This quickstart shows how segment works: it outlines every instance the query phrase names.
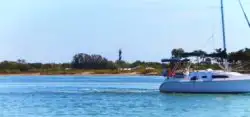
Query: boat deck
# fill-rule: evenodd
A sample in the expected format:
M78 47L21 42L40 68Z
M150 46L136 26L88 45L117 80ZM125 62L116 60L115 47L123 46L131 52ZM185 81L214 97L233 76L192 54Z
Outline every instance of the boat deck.
M240 76L232 76L228 78L215 78L211 80L214 81L223 81L228 80L226 81L233 80L231 81L236 80L250 80L250 75L244 75ZM170 77L170 79L166 79L166 81L171 81L176 82L174 81L179 82L190 82L190 80L185 78L175 78L177 79L173 78L171 79ZM194 81L198 82L200 81L201 82L208 81L206 80L199 79Z

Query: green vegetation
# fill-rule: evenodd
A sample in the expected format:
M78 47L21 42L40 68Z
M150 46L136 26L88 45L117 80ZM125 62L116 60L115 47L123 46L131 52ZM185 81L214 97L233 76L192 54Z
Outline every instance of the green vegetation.
M92 55L81 53L74 55L72 61L67 63L29 63L22 59L20 59L16 61L4 61L0 62L0 74L25 74L38 73L42 75L52 75L57 74L61 75L80 74L84 73L87 74L114 74L129 73L133 73L146 74L145 69L147 67L157 68L161 69L161 64L156 62L147 62L137 61L133 63L129 63L122 60L118 60L114 62L109 60L105 58L100 55ZM130 68L130 70L126 70L120 69L118 68Z
M138 60L132 63L127 62L122 60L122 53L119 49L119 59L116 61L112 61L105 58L100 55L95 55L97 54L92 55L81 53L76 54L72 59L71 62L65 63L29 63L22 59L15 61L4 61L0 62L0 74L25 74L38 73L43 75L66 74L83 74L81 73L90 74L111 74L132 73L143 74L147 75L152 74L161 74L162 70L162 64L158 62L146 62ZM197 55L196 59L201 61L192 62L191 68L198 69L205 69L209 68L216 69L220 69L218 64L222 61L222 57L207 57L201 55L208 55L207 52L200 50L196 50L192 52L187 53L184 49L181 48L177 49L173 49L171 53L173 58L185 58L190 56ZM228 53L226 57L227 57L232 66L235 71L245 72L249 73L250 69L250 49L246 48L235 52ZM212 55L219 55L224 52L220 48L214 51L216 52L212 52ZM169 64L165 65L169 67Z

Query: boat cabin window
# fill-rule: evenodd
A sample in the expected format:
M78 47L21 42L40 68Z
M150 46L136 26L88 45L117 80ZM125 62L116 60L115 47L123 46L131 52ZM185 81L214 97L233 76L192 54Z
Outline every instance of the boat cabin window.
M198 76L194 76L189 79L193 81L198 80L198 78L196 77Z
M212 75L212 78L229 78L229 76L225 75Z
M207 78L207 76L202 76L202 78Z

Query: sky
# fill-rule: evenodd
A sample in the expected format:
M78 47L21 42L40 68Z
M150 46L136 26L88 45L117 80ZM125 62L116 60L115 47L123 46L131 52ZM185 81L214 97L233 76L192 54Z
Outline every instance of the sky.
M201 49L210 52L217 48L221 48L222 46L220 7L220 0L126 0L0 0L0 61L5 60L11 60L24 59L29 62L70 62L74 54L78 53L99 54L111 60L116 60L118 57L118 49L122 48L123 54L123 59L130 62L137 60L150 61L160 61L161 59L170 57L172 48L182 48L187 51L191 51L197 49ZM235 51L246 47L250 47L250 29L248 26L237 0L224 0L225 14L225 20L227 44L228 51ZM250 18L250 2L247 0L242 0L243 5Z

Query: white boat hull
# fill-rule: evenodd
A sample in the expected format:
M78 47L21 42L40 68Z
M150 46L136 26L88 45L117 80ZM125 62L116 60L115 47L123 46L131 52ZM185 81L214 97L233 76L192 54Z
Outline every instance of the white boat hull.
M165 80L161 85L159 89L162 92L166 92L171 93L169 92L176 93L249 93L250 91L250 79L240 79L226 80L220 79L222 80L204 81L198 81L180 80Z

